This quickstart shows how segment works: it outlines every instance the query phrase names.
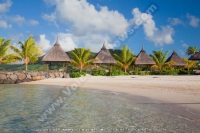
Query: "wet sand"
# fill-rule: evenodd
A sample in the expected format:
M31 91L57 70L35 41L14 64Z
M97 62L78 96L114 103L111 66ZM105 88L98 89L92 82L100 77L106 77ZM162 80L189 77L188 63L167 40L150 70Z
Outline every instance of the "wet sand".
M172 104L177 105L183 107L187 109L188 108L193 110L200 111L200 76L134 76L136 75L128 76L109 76L111 77L103 76L93 76L87 75L86 77L73 79L72 78L68 79L47 79L39 81L30 82L22 83L23 84L31 84L52 85L67 86L76 87L76 86L81 88L82 89L93 89L109 91L113 92L113 94L117 92L121 92L126 93L130 95L142 96L147 98L154 99L155 101L151 100L150 104L157 104L155 100L160 100L162 104Z

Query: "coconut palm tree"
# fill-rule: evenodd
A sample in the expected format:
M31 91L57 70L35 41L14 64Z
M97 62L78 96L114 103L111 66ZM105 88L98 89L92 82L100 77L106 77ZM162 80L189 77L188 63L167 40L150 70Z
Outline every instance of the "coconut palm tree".
M186 54L188 55L192 55L196 53L197 51L198 53L198 50L196 46L193 47L191 46L187 48Z
M188 71L192 68L197 64L197 62L192 60L188 60L187 58L183 58L183 59L187 64L187 66L185 66L188 70Z
M10 44L11 40L5 40L4 38L0 38L0 64L6 64L14 62L17 62L17 55L13 53L8 54L8 53L11 48L10 49Z
M122 46L122 50L121 50L119 55L115 54L113 55L117 62L117 64L116 65L124 69L124 72L126 72L129 67L134 60L135 59L134 55L127 46Z
M167 57L167 55L169 52L170 51L166 51L164 54L162 50L163 49L157 51L153 51L153 54L150 54L150 55L156 63L156 65L158 68L158 70L162 70L163 67L168 66L168 63L165 62Z
M11 46L12 50L16 52L17 55L19 60L24 62L26 72L28 69L28 65L29 63L33 63L37 61L38 61L38 56L42 54L42 50L41 46L37 46L35 41L34 40L32 36L31 36L23 43L24 42L19 42L20 46L20 49L16 48L18 47Z
M92 63L93 59L87 59L90 57L91 51L90 49L82 48L75 48L74 50L70 52L71 57L72 55L71 63L72 65L78 67L80 71L80 72L84 69L82 68Z

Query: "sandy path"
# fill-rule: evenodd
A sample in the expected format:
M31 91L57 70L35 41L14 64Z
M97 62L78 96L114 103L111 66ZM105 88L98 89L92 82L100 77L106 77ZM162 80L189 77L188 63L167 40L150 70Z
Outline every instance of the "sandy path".
M96 76L98 77L92 76L87 76L83 79L84 78L72 79L48 79L39 81L23 83L21 84L32 84L53 85L68 86L73 85L88 89L94 89L107 90L117 92L121 92L128 93L134 95L142 96L161 101L165 103L177 103L181 105L182 106L186 107L200 111L200 76L138 76L132 75L134 76L122 76L110 77Z

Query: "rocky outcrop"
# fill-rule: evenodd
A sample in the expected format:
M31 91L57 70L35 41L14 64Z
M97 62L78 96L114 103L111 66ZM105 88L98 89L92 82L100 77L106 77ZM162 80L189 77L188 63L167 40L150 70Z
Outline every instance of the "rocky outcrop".
M1 70L0 75L0 84L17 84L23 82L29 82L33 81L42 80L49 78L70 78L68 73L61 71L49 71L48 73L46 72L41 71L39 72L24 72L26 71L20 72L2 72Z

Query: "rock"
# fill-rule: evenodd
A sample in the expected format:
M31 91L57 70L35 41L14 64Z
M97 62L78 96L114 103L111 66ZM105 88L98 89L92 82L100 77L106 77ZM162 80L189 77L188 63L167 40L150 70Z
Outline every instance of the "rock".
M6 75L4 74L0 74L0 80L4 80L3 81L7 79Z
M59 77L62 78L64 77L64 75L61 71L61 73L59 73Z
M54 73L49 73L49 77L51 78L55 78L55 77Z
M18 78L16 74L13 74L8 77L13 81L16 82Z
M70 76L67 72L64 76L64 78L70 78Z
M16 84L23 82L22 81L18 79L17 78Z
M57 72L54 74L57 79L59 76L59 74Z
M105 72L108 73L110 71L106 69Z
M42 72L38 72L38 76L43 76L43 72L41 71Z
M32 77L32 80L34 81L41 80L41 76L36 76Z
M7 80L4 80L3 84L11 84L11 80L9 79L5 79Z
M31 76L33 77L38 76L38 72L31 72Z
M17 75L19 80L21 80L21 81L25 79L26 77L27 76L23 73L18 73Z
M27 79L32 80L32 79L31 75L27 75L26 78Z
M41 76L41 80L43 80L47 78L45 76Z

